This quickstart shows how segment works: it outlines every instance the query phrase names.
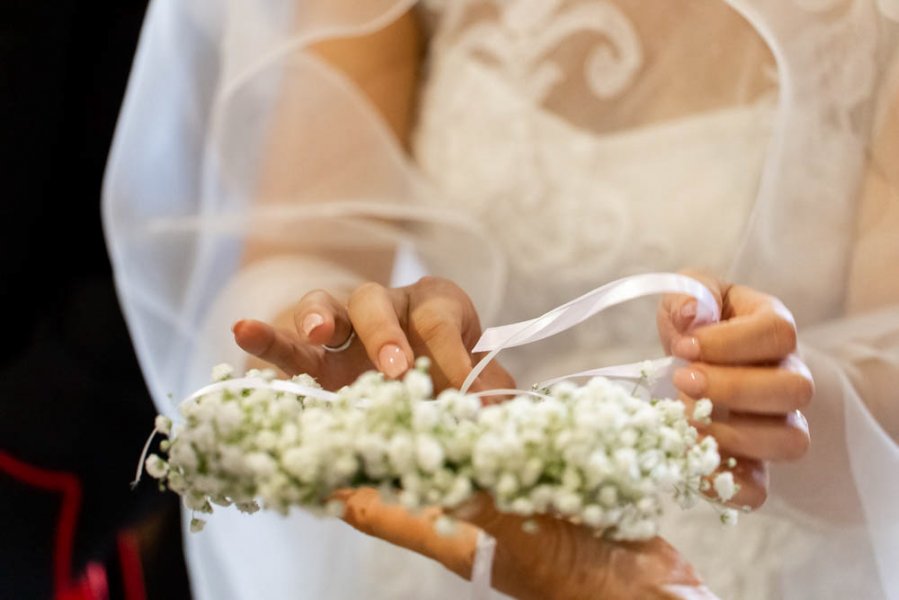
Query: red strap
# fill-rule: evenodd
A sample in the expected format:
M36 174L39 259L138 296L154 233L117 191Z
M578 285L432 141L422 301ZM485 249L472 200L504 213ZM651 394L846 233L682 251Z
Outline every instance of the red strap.
M59 519L56 530L53 559L54 600L63 600L71 598L70 591L77 588L72 580L72 562L75 528L81 503L81 486L79 480L71 473L42 469L18 460L5 452L0 451L0 472L5 472L13 478L37 488L60 493L62 497Z
M146 600L146 594L142 567L137 539L133 532L124 531L119 534L117 539L122 575L125 600Z

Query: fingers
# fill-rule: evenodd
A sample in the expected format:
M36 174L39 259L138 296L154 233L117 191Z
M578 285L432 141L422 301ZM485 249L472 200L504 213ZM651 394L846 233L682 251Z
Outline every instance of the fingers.
M732 286L725 297L723 312L727 318L720 323L698 328L682 335L678 333L671 338L671 351L673 355L686 360L723 364L744 364L777 362L796 350L797 334L793 317L778 299L744 286Z
M330 294L320 290L305 295L294 315L297 332L315 344L340 345L354 329L372 364L387 376L395 378L401 376L414 362L413 352L430 356L433 360L431 372L437 390L450 386L460 387L473 366L469 349L481 332L476 312L467 295L453 283L439 278L427 277L406 288L388 289L374 283L363 284L351 294L346 308ZM486 387L497 380L509 385L512 379L497 364L482 376L481 386Z
M730 410L757 414L782 415L808 406L814 393L814 385L807 368L797 357L793 356L780 367L742 366L723 366L700 363L694 363L675 371L673 379L675 386L681 391L694 399L711 398L717 405L726 407Z
M697 303L695 298L682 294L666 294L661 300L657 313L657 321L660 338L664 348L670 349L673 341L693 328L708 324L708 323L696 321L697 313ZM731 287L717 279L693 270L684 270L680 273L697 280L705 285L713 295L719 307L723 306L723 297Z
M761 507L767 499L767 493L769 482L769 473L768 464L764 461L738 456L736 465L731 470L737 483L740 487L737 493L727 504L734 507L748 507L753 510Z
M305 372L313 373L317 372L320 360L320 354L313 348L297 343L291 335L263 322L254 320L242 320L235 323L232 330L236 343L245 351L277 367L289 375Z
M752 415L741 413L733 413L712 422L702 428L703 432L715 437L723 455L746 457L763 461L787 461L799 459L807 452L810 442L807 422L797 410L786 415L775 416Z
M441 536L435 530L435 520L443 513L438 509L425 509L414 515L398 504L383 503L377 491L370 488L362 488L355 490L341 490L334 496L345 503L344 520L358 530L434 559L467 580L470 575L477 534L476 528L461 523L457 525L455 535Z
M417 350L422 351L433 359L431 373L437 390L449 387L459 388L473 368L470 349L480 335L480 327L477 313L469 298L458 286L447 280L434 277L425 277L415 284L402 290L408 295L408 324L409 340ZM499 370L493 369L490 373L491 381L501 380ZM479 382L484 386L486 380Z
M350 297L347 311L351 322L371 361L379 371L392 378L397 378L407 371L414 361L414 354L397 315L405 314L406 295L400 291L387 289L377 283L366 283L357 288Z
M352 330L347 310L344 305L331 294L322 290L315 290L304 295L297 306L294 315L294 322L298 332L313 344L337 346L343 343L349 336Z

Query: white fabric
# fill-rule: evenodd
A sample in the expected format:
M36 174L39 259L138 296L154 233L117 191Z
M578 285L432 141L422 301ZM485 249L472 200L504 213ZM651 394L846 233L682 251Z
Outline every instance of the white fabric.
M315 41L378 31L414 4L407 0L153 0L150 8L108 168L104 197L104 222L123 306L148 383L162 412L205 382L211 365L234 356L228 340L231 318L274 315L279 303L312 287L341 287L369 277L359 257L400 249L406 275L420 266L456 280L473 295L486 325L530 318L620 275L700 266L780 296L796 315L818 393L808 415L814 443L806 461L774 468L770 504L732 529L720 530L698 511L674 515L665 533L700 569L712 590L727 598L899 598L898 449L882 428L899 382L899 311L889 308L872 315L847 316L847 282L866 172L877 166L895 186L895 162L883 162L874 145L898 94L896 0L686 0L671 10L649 0L460 0L429 2L430 44L410 162L362 93L309 50ZM199 600L307 598L459 598L468 585L435 563L352 531L344 525L297 513L287 517L222 513L200 535L184 534L194 593ZM658 355L652 305L633 305L583 324L565 335L509 352L506 362L523 381ZM242 266L246 248L267 244L272 262Z

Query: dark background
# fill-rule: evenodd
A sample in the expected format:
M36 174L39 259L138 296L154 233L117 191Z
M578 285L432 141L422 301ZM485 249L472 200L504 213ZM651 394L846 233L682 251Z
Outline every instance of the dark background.
M61 493L36 486L0 467L0 599L103 599L102 590L87 584L105 570L109 598L189 598L181 548L177 497L161 493L146 479L134 492L129 488L144 440L152 429L155 410L144 385L117 302L100 220L102 176L146 6L146 0L83 2L64 0L0 0L0 224L0 300L3 342L0 346L0 455L44 472L68 474L81 488L81 501L76 514L72 561L73 581L55 582L52 562L58 549L57 530L63 503ZM129 547L142 569L121 569L129 560ZM63 583L69 588L67 597L59 594Z

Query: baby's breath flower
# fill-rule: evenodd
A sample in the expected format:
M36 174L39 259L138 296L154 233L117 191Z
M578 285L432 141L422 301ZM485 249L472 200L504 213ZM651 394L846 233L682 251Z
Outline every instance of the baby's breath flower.
M344 505L332 499L336 489L353 485L378 487L385 502L398 502L413 511L431 505L454 509L481 491L493 496L498 509L526 517L549 513L595 529L599 534L622 540L646 539L656 534L664 496L672 497L685 507L695 503L710 484L723 501L732 497L737 488L731 473L721 473L708 483L721 461L714 438L700 437L687 419L683 404L666 398L645 402L609 379L594 378L581 387L566 381L544 391L550 398L538 401L526 395L484 408L477 397L448 389L435 402L425 360L400 381L389 381L377 372L366 373L332 397L311 392L307 398L258 384L274 380L273 372L251 372L252 386L242 390L230 367L221 364L214 369L214 380L231 379L233 388L214 391L181 404L182 422L176 427L162 416L156 420L156 430L169 437L160 446L165 458L153 454L146 460L146 472L183 497L186 507L197 513L211 513L213 504L252 513L260 508L285 513L295 505L338 517ZM292 381L313 391L321 389L309 375L297 375ZM454 520L442 516L433 523L441 534L450 534ZM707 401L698 402L694 419L712 411ZM721 521L731 522L737 513L724 512ZM198 532L204 522L196 518L190 527ZM537 525L530 519L522 527L528 531Z
M533 535L539 533L539 525L536 520L529 519L522 522L522 530L526 533Z
M166 475L168 471L168 464L155 454L151 454L146 460L145 465L148 474L152 477L158 479L163 479Z
M693 414L693 419L698 422L705 424L711 423L711 416L713 407L712 403L708 398L698 400L695 404Z
M441 515L436 520L434 524L435 530L440 536L447 537L453 536L456 532L456 523L452 518L445 515Z
M728 525L735 525L738 519L738 514L736 510L731 508L725 508L720 514L720 519L723 524Z
M196 518L192 518L190 522L190 531L193 533L197 533L203 530L205 526L206 522L203 520Z
M169 435L171 432L172 421L167 417L163 415L158 415L154 422L156 430L160 433L164 435Z
M213 367L211 374L211 379L214 381L223 381L231 378L233 371L233 367L228 364L223 363L217 365Z
M738 491L738 487L735 483L733 473L729 471L725 471L715 476L713 483L715 491L721 501L726 502L730 500L736 493Z

